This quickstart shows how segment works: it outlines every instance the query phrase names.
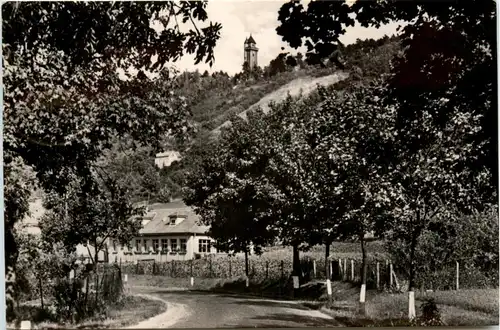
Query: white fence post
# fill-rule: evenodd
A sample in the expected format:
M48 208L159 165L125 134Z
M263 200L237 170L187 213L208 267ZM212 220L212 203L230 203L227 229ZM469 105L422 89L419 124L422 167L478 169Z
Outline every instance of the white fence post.
M20 328L22 330L30 330L31 328L31 321L27 320L23 321L21 321Z
M459 290L459 263L457 260L456 265L456 290Z
M376 288L379 289L380 287L380 275L379 266L379 262L377 262L376 265Z
M317 275L316 277L316 260L313 260L313 275L316 280Z

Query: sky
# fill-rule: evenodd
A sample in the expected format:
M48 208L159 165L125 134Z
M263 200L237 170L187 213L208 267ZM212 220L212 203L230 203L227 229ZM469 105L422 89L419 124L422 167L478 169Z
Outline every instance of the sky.
M208 20L203 25L210 20L222 24L221 36L215 48L215 62L211 69L208 64L202 63L194 65L194 56L186 55L174 64L178 69L192 71L197 69L201 72L207 70L211 72L220 70L233 74L241 71L243 60L243 47L244 41L251 33L258 47L258 65L264 67L281 52L281 46L287 51L297 52L286 45L275 30L279 23L277 19L279 7L287 1L275 0L211 0L207 6ZM377 39L386 35L392 36L396 31L398 23L393 23L377 28L363 28L358 25L346 28L346 34L339 39L346 45L354 42L358 39L366 39L370 38Z

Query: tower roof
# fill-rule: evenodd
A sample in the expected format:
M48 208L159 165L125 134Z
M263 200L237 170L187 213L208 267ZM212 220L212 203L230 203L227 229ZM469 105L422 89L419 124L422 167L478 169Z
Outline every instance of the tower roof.
M246 43L252 43L256 44L255 40L253 38L251 34L250 36L246 41Z

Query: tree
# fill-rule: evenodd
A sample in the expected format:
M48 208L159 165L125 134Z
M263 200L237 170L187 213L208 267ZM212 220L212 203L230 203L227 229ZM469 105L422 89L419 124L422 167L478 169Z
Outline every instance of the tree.
M482 116L480 128L470 139L474 142L476 156L467 165L472 169L479 169L479 173L486 165L492 174L490 185L493 191L485 191L485 199L495 200L498 193L497 115L496 46L496 2L490 0L480 1L433 4L390 1L356 1L352 6L345 1L326 2L322 1L313 1L309 3L306 10L300 2L290 1L281 7L278 20L282 23L276 30L291 47L297 48L305 44L308 50L307 56L319 60L328 56L340 46L339 37L345 33L344 27L352 26L357 22L365 27L375 27L394 21L410 23L400 30L399 36L404 51L394 64L388 92L392 104L399 104L398 111L401 125L409 125L425 108L436 114L433 124L441 128L452 118L454 109L460 107L465 112ZM469 24L473 21L482 24Z
M395 125L398 141L391 147L393 152L392 164L394 188L399 191L390 226L387 233L389 239L400 239L407 244L409 253L409 280L410 298L415 284L415 252L418 242L418 238L434 216L456 205L463 210L465 206L479 207L481 201L492 201L496 199L498 189L496 137L497 133L496 62L496 18L494 1L472 2L435 5L397 2L369 2L357 1L351 7L345 2L323 2L315 1L309 3L307 10L297 2L286 3L280 10L279 19L282 24L276 30L293 47L300 47L305 39L309 57L320 60L335 51L340 44L337 38L345 32L342 26L352 26L357 20L363 27L376 26L396 20L412 23L404 27L399 35L404 52L396 58L384 98L385 106L396 110ZM306 22L297 30L291 28L299 22ZM470 21L481 22L480 26L468 24ZM414 317L414 311L410 310L409 316Z
M112 240L117 240L123 245L128 245L133 237L136 236L141 226L139 217L144 211L141 207L133 207L126 195L112 179L93 177L92 182L87 178L73 180L66 194L62 196L58 194L50 194L45 202L47 213L42 217L40 224L43 239L50 244L61 243L66 249L68 253L74 252L79 244L86 246L93 264L97 265L99 252L106 252L106 244ZM89 250L92 245L93 251Z
M201 161L188 176L186 193L184 199L187 205L191 205L202 218L203 223L210 226L209 233L217 242L217 249L229 252L245 252L246 275L249 276L248 259L249 248L251 244L256 253L260 253L262 247L274 241L275 233L271 226L273 218L269 215L269 210L272 206L268 196L267 186L264 181L260 169L268 157L265 153L259 152L261 145L261 131L266 127L257 115L250 114L248 123L244 120L236 116L232 120L232 125L223 130L221 138L219 142L210 153L205 153Z
M417 247L415 252L416 282L420 285L436 290L445 289L450 286L454 287L455 281L455 272L450 270L454 270L458 261L461 269L461 286L465 288L468 283L479 285L497 285L498 281L498 225L497 206L489 206L482 212L476 212L470 215L465 215L456 210L447 215L442 214L432 219L429 224L418 239ZM394 263L405 265L409 263L408 259L409 253L408 246L402 240L386 242L387 248ZM477 270L470 275L466 275L469 269Z
M317 211L321 204L318 193L321 177L314 172L315 160L314 149L308 142L304 125L311 113L314 105L307 99L303 102L298 98L289 97L279 104L271 103L269 112L266 118L265 142L264 146L270 156L267 165L263 170L275 192L273 195L275 200L273 209L280 238L283 244L293 246L293 274L301 279L299 251L321 242L324 237L324 230L329 231L333 226L327 221L322 223L324 213Z
M142 73L134 77L128 74L129 81L119 81L117 69L127 70L132 67L138 70L158 72L166 62L178 60L186 52L194 55L197 63L205 59L213 63L213 48L218 39L221 26L217 23L198 29L195 24L207 20L206 2L155 3L10 3L2 6L3 58L5 92L4 97L4 173L7 178L18 170L16 160L19 156L25 164L33 166L40 184L47 190L55 189L63 193L72 176L89 176L93 163L114 137L126 134L140 142L155 141L166 132L177 135L185 130L184 111L174 95L147 94L149 84L169 84L168 75L164 74L154 82L149 82ZM6 268L15 273L16 245L11 238L14 224L26 214L26 209L15 203L6 204ZM183 32L176 22L179 16L183 22L191 21L195 29ZM160 33L150 27L151 20L156 20L164 27ZM7 195L16 191L15 187L6 187L6 200L14 200L14 196ZM8 299L9 321L12 316L12 301Z
M349 239L354 238L361 243L362 259L361 298L366 290L367 254L364 236L375 229L377 217L391 209L391 200L394 196L388 163L386 160L389 155L385 153L386 146L392 144L395 138L393 112L384 109L379 100L382 91L380 82L372 84L358 84L338 91L333 88L318 87L318 96L307 120L304 138L313 150L314 160L309 167L310 171L316 174L317 197L318 203L316 207L332 217L318 223L320 228L328 228L329 232L323 234L329 247L334 238Z

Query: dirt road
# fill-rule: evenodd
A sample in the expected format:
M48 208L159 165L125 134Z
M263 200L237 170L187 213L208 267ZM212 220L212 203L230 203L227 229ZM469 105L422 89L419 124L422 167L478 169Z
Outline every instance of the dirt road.
M167 304L167 311L160 315L135 326L132 328L217 328L232 327L326 327L339 326L341 325L329 316L315 310L311 310L295 302L244 297L232 295L187 291L168 291L164 289L147 288L133 289L132 292L146 294L164 300Z

